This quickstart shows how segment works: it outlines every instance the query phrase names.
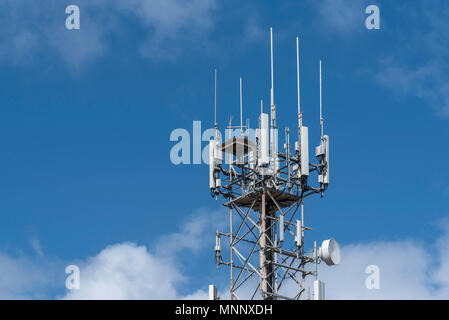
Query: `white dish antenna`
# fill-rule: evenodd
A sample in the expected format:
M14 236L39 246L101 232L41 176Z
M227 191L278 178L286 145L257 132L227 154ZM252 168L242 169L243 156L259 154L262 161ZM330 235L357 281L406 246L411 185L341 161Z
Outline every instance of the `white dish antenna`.
M336 240L332 238L322 242L321 249L320 247L319 254L320 257L328 266L337 265L340 263L341 259L340 248Z

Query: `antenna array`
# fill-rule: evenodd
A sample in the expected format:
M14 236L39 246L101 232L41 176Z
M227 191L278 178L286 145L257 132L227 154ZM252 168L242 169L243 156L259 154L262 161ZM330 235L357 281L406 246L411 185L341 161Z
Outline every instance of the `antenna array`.
M329 265L338 264L340 259L338 243L333 239L325 240L318 249L315 241L312 249L307 250L304 240L305 232L312 229L305 224L304 215L304 199L317 193L323 196L329 184L329 138L324 132L322 109L322 84L320 59L320 121L321 135L320 144L315 149L316 162L309 162L309 150L308 127L304 126L300 100L299 45L299 38L296 38L297 60L297 70L298 136L293 153L290 152L290 129L285 129L284 152L278 152L278 133L276 121L276 105L274 101L273 36L273 31L270 27L270 56L271 86L270 90L271 122L267 113L263 113L263 100L260 104L259 127L256 131L254 142L248 135L248 125L243 126L242 81L240 77L240 135L221 143L216 120L216 92L217 73L215 69L215 137L209 143L210 175L210 186L212 197L224 199L223 205L229 209L230 232L216 232L215 256L217 267L224 265L230 267L230 298L295 299L306 298L306 276L314 275L315 300L324 298L324 285L317 277L317 265L322 261ZM222 237L229 238L229 252L226 262L221 249ZM227 154L229 165L227 169L223 163L223 153ZM316 186L312 185L310 175L317 174ZM295 284L294 289L286 283L291 282ZM251 292L250 296L241 296L247 292ZM233 127L229 123L228 130L232 131ZM314 264L314 268L307 267Z

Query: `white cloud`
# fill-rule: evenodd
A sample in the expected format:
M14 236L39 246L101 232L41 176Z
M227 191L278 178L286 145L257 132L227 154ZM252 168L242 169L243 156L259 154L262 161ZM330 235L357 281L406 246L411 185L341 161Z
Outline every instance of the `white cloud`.
M30 241L31 246L34 251L38 256L38 257L42 258L44 257L44 253L41 245L39 239L35 236L33 236Z
M418 243L411 241L400 241L396 242L387 242L345 246L342 250L342 264L336 267L320 266L320 278L326 282L326 299L428 299L432 297L431 290L431 279L426 275L434 261L433 257ZM365 272L368 265L375 265L379 267L380 273L380 289L367 289L365 283L368 276Z
M380 242L346 246L342 248L342 264L337 267L320 266L320 274L322 279L326 281L326 294L328 299L449 299L449 250L447 246L449 239L449 226L447 220L442 220L438 223L443 232L434 244L427 244L414 240L409 240L390 242ZM369 274L365 274L365 268L370 265L375 265L379 267L380 273L380 289L367 289L365 283Z
M80 265L80 289L71 291L64 297L67 299L174 299L178 298L177 292L175 287L185 280L177 268L169 261L160 257L150 254L145 246L138 246L132 243L126 243L110 246L103 250L96 256L90 259L86 262Z
M197 252L214 241L214 230L224 218L222 212L212 212L205 209L199 209L181 226L180 231L168 235L162 236L152 248L151 252L145 246L141 246L131 243L116 244L103 250L96 256L80 264L81 282L80 290L72 290L64 297L68 299L207 299L207 288L197 288L185 296L178 293L178 287L187 281L187 277L183 276L176 256L178 252L188 250Z
M177 255L182 251L200 252L204 248L213 245L213 236L216 225L224 216L222 212L208 212L204 209L195 213L180 227L179 231L162 237L156 244L149 247L132 243L120 243L109 246L93 257L81 260L79 264L81 278L79 290L68 291L62 296L65 278L64 270L67 263L40 259L36 261L22 256L14 257L0 253L0 298L7 299L59 298L70 299L208 299L207 287L190 286L190 290L184 294L180 288L190 282ZM346 245L342 247L342 264L335 267L319 266L319 277L326 282L326 299L449 299L449 249L446 244L449 240L449 224L446 219L439 223L443 232L434 243L425 243L414 239ZM364 271L368 265L377 265L380 270L380 290L368 290L364 284L368 276ZM226 286L220 277L215 283L219 285L220 296L224 299L229 298ZM241 298L249 297L251 287L240 292ZM286 284L287 291L293 291L294 283ZM55 288L59 288L59 294L55 296ZM210 262L210 269L215 267Z
M209 295L207 291L202 289L200 289L188 295L183 297L182 299L185 300L207 300L209 299Z
M193 288L185 294L181 293L180 288L189 281L189 277L183 274L184 269L179 260L178 253L189 251L193 256L207 246L213 246L214 241L215 229L221 225L222 221L227 221L223 212L211 211L203 208L196 211L186 219L177 232L163 236L153 245L148 246L131 243L120 243L109 246L102 250L95 256L77 261L63 262L44 255L36 236L31 238L31 246L40 259L32 259L21 254L15 255L0 253L0 299L36 299L51 298L78 299L207 299L207 288ZM66 278L65 269L68 264L74 264L80 266L80 290L65 290L65 282Z

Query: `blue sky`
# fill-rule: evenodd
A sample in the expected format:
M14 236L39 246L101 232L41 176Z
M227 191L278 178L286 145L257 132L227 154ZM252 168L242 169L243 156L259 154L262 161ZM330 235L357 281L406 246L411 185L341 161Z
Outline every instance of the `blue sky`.
M332 182L324 199L313 199L306 205L307 221L315 230L309 237L320 241L332 235L344 246L411 241L413 248L424 246L437 257L439 242L446 229L438 227L448 215L449 193L448 147L449 122L448 6L442 1L294 1L229 1L197 0L184 4L180 1L71 1L5 1L0 2L0 19L4 22L0 34L0 243L1 261L38 271L50 264L56 279L49 284L47 275L40 271L25 289L8 284L9 275L2 274L0 293L7 297L64 297L64 266L71 263L91 264L106 247L127 243L132 250L145 245L151 257L158 257L164 239L179 243L168 250L185 280L172 283L167 297L181 297L206 287L210 282L225 283L225 274L217 272L213 262L214 232L216 225L227 221L226 212L209 195L207 165L172 165L168 154L175 143L169 141L170 133L178 127L192 132L193 120L202 121L203 130L213 124L213 68L219 68L218 119L222 129L231 115L238 119L238 82L241 75L244 82L244 115L256 123L260 99L269 100L269 26L275 29L275 92L278 109L278 124L295 129L296 99L295 37L300 36L302 105L312 144L319 143L319 113L318 60L323 59L325 128L331 139ZM73 2L81 9L81 30L65 30L65 7ZM381 17L380 30L366 30L365 25L365 7L370 4L379 5ZM194 237L182 248L177 248L186 233ZM437 258L424 269L445 264ZM189 229L196 220L205 230Z

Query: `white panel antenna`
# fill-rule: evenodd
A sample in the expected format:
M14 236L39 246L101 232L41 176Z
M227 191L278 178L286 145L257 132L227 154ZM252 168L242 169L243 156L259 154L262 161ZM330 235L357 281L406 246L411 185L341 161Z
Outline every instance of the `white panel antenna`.
M258 161L260 165L266 165L270 162L269 151L269 123L268 114L264 113L261 113L260 118L259 145L260 148L259 153L259 161Z
M273 174L276 175L277 171L279 168L278 149L278 140L277 129L272 127L270 130L271 155L272 163Z
M301 126L300 129L300 164L301 164L300 169L300 175L301 177L305 176L309 176L309 153L308 132L308 127L304 126Z
M296 246L299 247L302 245L302 229L301 220L297 220L296 223L296 236L295 238Z
M216 168L215 161L215 150L216 144L215 140L210 140L209 143L209 169L210 185L210 189L214 189L216 188L215 173L215 166Z
M216 255L219 255L220 251L221 253L221 248L220 237L217 229L216 238L216 242L215 249Z
M282 213L279 217L279 241L282 242L284 241L284 216Z
M325 300L325 283L319 280L314 280L314 300Z
M217 164L222 164L223 158L223 153L220 147L221 143L220 138L217 138L217 140L215 140L214 157L216 165Z
M322 183L326 185L329 184L329 137L328 135L324 135L322 139L321 145L316 149L320 149L316 152L321 154L318 155L322 156L325 163L325 167L321 173L318 177L319 179L319 183Z
M217 289L215 285L209 285L209 300L219 300L218 290Z

